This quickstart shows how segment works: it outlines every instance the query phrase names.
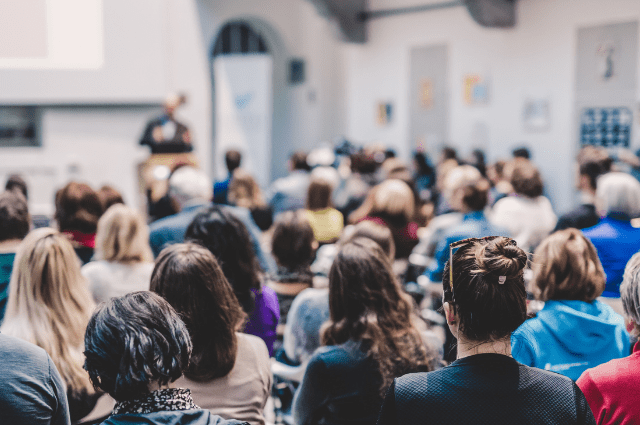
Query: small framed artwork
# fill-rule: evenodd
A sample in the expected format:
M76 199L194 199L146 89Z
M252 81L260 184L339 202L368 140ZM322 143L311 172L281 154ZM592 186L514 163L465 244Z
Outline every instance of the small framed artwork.
M379 126L385 126L392 122L393 114L393 105L388 102L379 102L377 106L377 118L376 120Z
M479 105L485 105L489 103L489 84L486 79L476 74L469 74L464 77L463 85L464 101L467 106Z
M545 99L535 99L529 98L524 101L522 115L523 129L530 131L547 131L550 127L550 109L549 100Z

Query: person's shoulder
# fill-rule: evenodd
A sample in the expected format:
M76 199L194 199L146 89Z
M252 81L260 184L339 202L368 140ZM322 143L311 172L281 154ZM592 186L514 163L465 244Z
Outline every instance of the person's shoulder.
M595 385L599 388L604 390L608 389L623 390L629 385L622 384L625 382L630 383L634 390L640 376L640 355L634 354L623 358L614 359L590 369L586 370L578 380L577 383L582 389L583 384L588 381Z
M82 266L81 271L84 276L87 277L94 275L94 274L103 272L108 266L108 262L101 260L97 260L95 261L91 261Z
M6 370L11 370L15 366L29 364L30 368L37 367L43 370L49 368L49 356L45 350L33 344L19 338L0 333L0 366Z
M217 415L212 414L209 410L199 409L188 409L190 410L170 411L162 411L142 414L140 413L111 415L106 421L102 422L103 425L120 425L140 423L155 424L170 424L187 423L193 425L243 425L249 423L232 419L224 419Z
M164 230L173 226L175 223L179 214L180 213L176 213L162 218L155 221L149 224L149 229L150 233L152 233Z
M236 333L238 341L238 356L242 350L243 351L254 353L255 356L262 357L269 359L269 355L267 347L265 343L261 338L254 335L247 334L243 333Z
M531 387L547 394L551 397L555 394L566 394L566 390L573 392L574 381L570 378L564 375L551 371L544 370L536 367L529 366L522 364L518 364L520 371L520 377L521 383Z

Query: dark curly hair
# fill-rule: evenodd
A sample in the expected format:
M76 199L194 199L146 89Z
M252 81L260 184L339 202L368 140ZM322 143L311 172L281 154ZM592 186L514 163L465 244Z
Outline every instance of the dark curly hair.
M260 291L261 285L261 268L253 249L250 236L245 226L236 218L223 208L213 206L207 210L198 214L186 230L185 241L194 242L207 248L216 258L225 276L233 288L234 292L245 312L250 314L254 308L255 298L254 291Z
M193 349L190 365L185 371L185 377L197 381L206 381L225 376L231 371L236 361L237 345L236 331L242 327L246 317L230 285L212 253L202 246L191 243L172 245L164 249L158 257L151 277L150 290L165 298L180 315L186 324L192 339Z
M314 258L314 237L313 230L306 217L300 212L287 211L279 215L275 223L272 238L272 253L277 263L282 267L292 270L308 270Z
M329 295L330 319L321 333L323 345L339 345L351 340L363 342L370 356L376 364L381 378L380 394L384 395L394 378L411 372L430 371L434 369L434 356L428 353L417 327L419 320L414 314L412 300L401 288L392 270L391 261L376 242L370 239L358 238L344 245L339 252L334 261L329 274Z
M95 388L106 392L118 401L133 400L148 393L149 384L156 382L160 385L165 385L179 378L188 365L192 349L191 341L186 326L172 307L162 297L150 292L136 292L117 298L113 298L106 303L99 306L88 323L85 335L85 367Z
M29 232L31 219L29 214L27 201L20 191L6 191L0 194L0 241L15 239L23 239Z
M481 342L506 338L525 321L527 312L526 305L526 293L523 274L527 261L527 255L512 239L503 237L491 237L479 239L471 239L461 245L454 253L452 259L452 274L449 262L445 265L443 279L444 301L452 304L458 316L459 330L468 340ZM453 284L449 283L453 274Z

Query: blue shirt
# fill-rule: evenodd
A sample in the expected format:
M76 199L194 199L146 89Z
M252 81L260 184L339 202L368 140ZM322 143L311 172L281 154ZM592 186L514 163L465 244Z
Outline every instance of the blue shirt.
M476 211L465 214L463 217L462 222L451 228L443 233L443 237L438 244L436 248L435 259L435 263L424 272L432 282L437 282L442 281L442 277L445 265L449 258L449 245L454 242L469 238L480 238L488 236L508 236L508 231L489 222L482 211Z
M630 352L629 336L625 330L624 319L607 305L599 301L587 302L575 300L551 300L546 302L544 308L533 318L526 321L512 334L511 341L513 358L526 365L559 373L576 381L584 371L614 359L627 356Z
M606 297L620 298L620 294L619 287L622 281L624 270L627 263L634 254L640 250L640 230L632 227L629 220L617 218L610 215L604 218L596 225L583 230L583 234L592 242L596 249L607 278L605 291L602 295Z
M9 284L12 272L13 264L15 257L15 253L1 253L0 256L0 322L1 324L4 317L8 297L9 293Z

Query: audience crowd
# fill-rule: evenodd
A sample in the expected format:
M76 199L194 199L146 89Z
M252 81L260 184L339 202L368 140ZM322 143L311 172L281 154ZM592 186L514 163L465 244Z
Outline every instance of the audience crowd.
M555 211L539 171L526 148L514 149L513 156L488 164L479 149L463 160L453 148L444 148L436 162L424 152L416 152L410 165L382 146L357 147L347 144L291 154L288 174L263 189L242 165L242 152L226 152L227 178L214 182L194 166L182 165L170 171L167 196L148 208L147 217L127 204L116 188L106 185L97 190L82 182L71 181L54 194L55 210L48 227L30 217L27 184L19 175L9 176L0 205L0 423L67 424L284 424L288 425L517 423L522 424L640 424L640 398L634 388L640 373L640 182L603 149L587 145L576 155L578 206L572 211Z

